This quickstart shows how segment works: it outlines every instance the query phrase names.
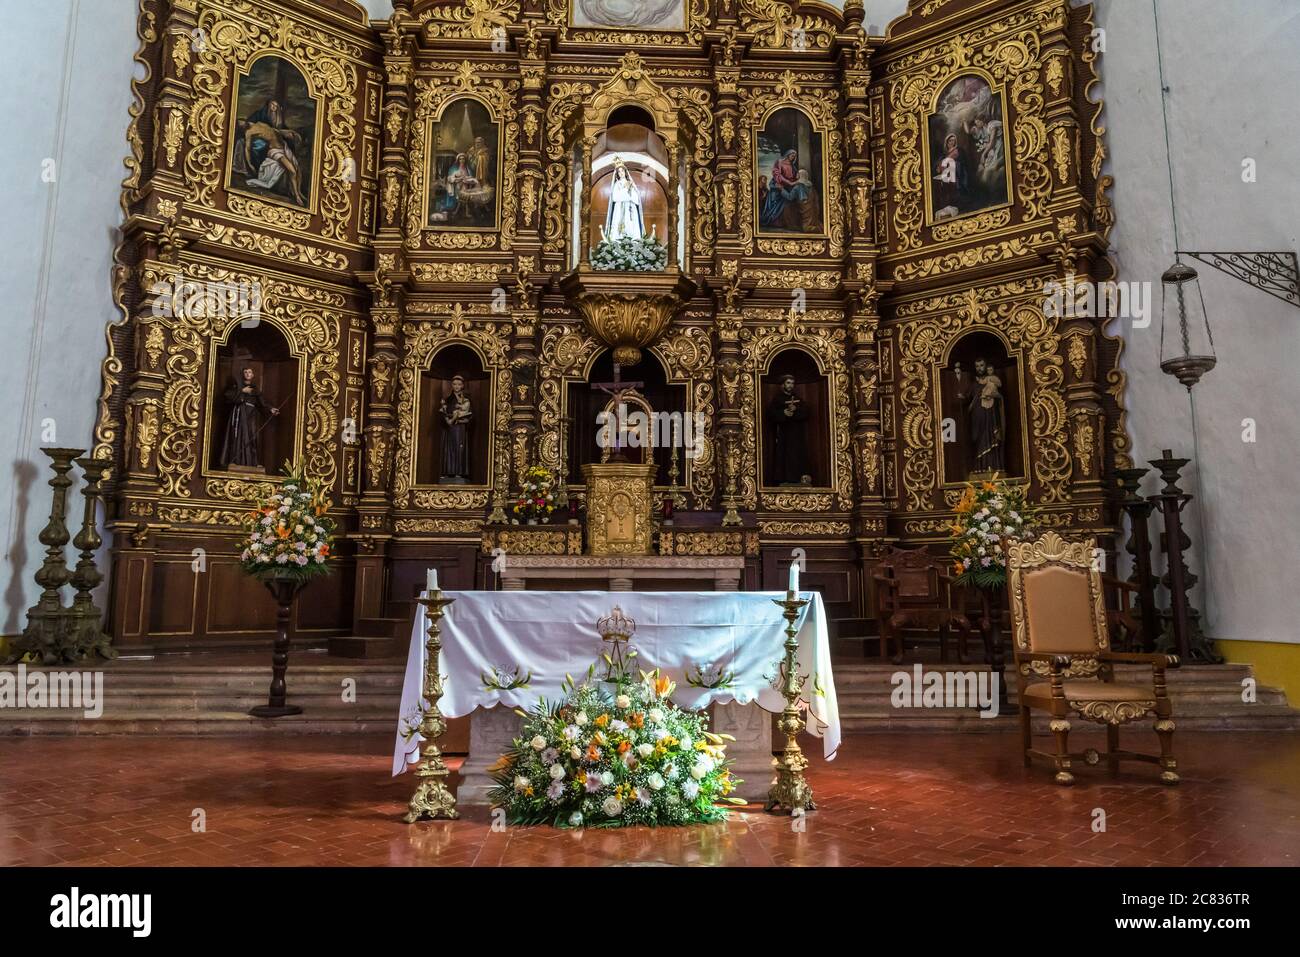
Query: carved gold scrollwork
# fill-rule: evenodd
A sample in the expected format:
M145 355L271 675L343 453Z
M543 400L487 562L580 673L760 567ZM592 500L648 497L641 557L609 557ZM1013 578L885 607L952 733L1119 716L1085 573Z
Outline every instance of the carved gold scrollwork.
M519 192L516 188L519 125L517 117L516 97L520 86L519 81L492 78L470 61L462 61L451 78L416 78L414 116L409 128L409 184L406 215L406 246L411 249L425 247L439 249L512 249L516 230L516 206ZM500 232L428 229L424 220L424 211L430 127L448 102L459 97L473 97L487 105L500 128L503 160L498 193L500 200Z
M831 444L831 483L834 493L781 491L763 492L762 507L780 511L826 511L836 507L846 510L851 507L854 482L850 438L850 378L845 360L846 334L841 315L828 310L822 311L839 319L834 326L812 321L813 313L791 316L778 325L749 323L751 317L760 321L780 312L776 310L746 310L747 323L740 336L744 372L741 377L741 421L753 424L742 431L738 481L738 495L744 508L759 508L758 470L757 466L760 450L756 439L760 379L775 354L785 348L800 348L812 354L828 380Z
M772 110L788 105L807 113L813 126L823 137L823 154L826 164L825 191L827 239L765 237L757 242L761 251L775 254L805 256L828 254L835 256L842 255L845 239L845 203L842 193L845 180L839 114L842 105L838 89L796 83L792 71L786 70L772 89L741 87L742 121L740 125L738 150L742 157L751 157L765 118ZM745 174L739 178L741 199L739 237L747 252L753 253L756 236L756 206L753 177Z
M922 156L922 126L930 112L935 94L957 76L975 69L984 71L1006 90L1008 118L1012 125L1007 158L1014 172L1015 193L1028 220L1043 217L1054 187L1049 167L1044 92L1041 77L1040 33L1057 24L1060 15L1055 5L1045 5L988 23L888 64L885 73L891 110L892 132L890 139L893 217L898 252L920 248L925 217L924 171L929 159ZM965 227L946 223L941 230L936 224L935 239L950 238Z
M347 241L352 210L353 177L345 176L348 161L355 151L358 67L365 62L366 50L342 35L289 19L255 3L231 3L231 9L205 8L198 19L206 41L195 48L196 58L192 73L193 100L189 118L189 148L183 165L192 203L214 208L216 190L222 186L223 161L230 122L227 107L236 76L259 54L269 50L292 59L308 79L314 95L322 98L324 141L319 147L319 161L315 179L320 193L321 235L330 240ZM303 233L310 228L310 214L232 194L227 197L227 210L256 222L267 222Z
M500 424L508 421L510 414L511 375L509 361L509 347L512 330L509 322L493 321L486 315L469 315L458 304L446 318L425 318L405 324L405 354L397 379L397 404L396 461L392 484L394 505L407 508L413 500L418 508L453 509L481 508L487 504L489 491L476 489L438 488L413 490L417 438L415 422L421 375L429 366L436 351L448 343L459 343L469 346L483 358L485 369L492 376L494 405L491 421L485 416L479 427L490 429L497 444L507 441L500 433ZM488 459L491 464L487 485L491 487L500 452L498 448Z
M931 391L933 372L949 344L971 328L986 323L998 328L1021 354L1031 387L1027 405L1030 411L1033 471L1039 486L1039 501L1046 504L1067 500L1072 461L1066 445L1066 410L1063 395L1064 363L1059 354L1058 320L1043 315L1040 297L994 301L1018 287L1014 283L986 289L983 296L971 293L980 308L972 308L970 296L949 295L912 304L902 312L916 317L898 328L900 379L898 387L903 440L902 475L906 510L913 511L939 507L934 497L938 487L936 435ZM1033 280L1023 281L1027 292L1036 289Z

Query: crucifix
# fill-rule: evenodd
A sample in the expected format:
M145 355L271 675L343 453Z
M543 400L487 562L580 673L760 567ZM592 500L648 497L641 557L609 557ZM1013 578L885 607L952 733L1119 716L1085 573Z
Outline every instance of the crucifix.
M615 361L613 368L613 382L591 383L591 390L609 394L614 400L615 414L621 416L621 400L624 393L633 392L644 386L644 382L640 381L623 382L621 378L621 365ZM610 444L608 447L612 448L612 459L616 461L626 460L620 438L621 432L618 424L607 419L603 435Z

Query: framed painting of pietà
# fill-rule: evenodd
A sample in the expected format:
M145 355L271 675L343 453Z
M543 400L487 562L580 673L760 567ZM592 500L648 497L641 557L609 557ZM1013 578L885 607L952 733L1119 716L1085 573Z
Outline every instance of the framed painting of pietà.
M501 143L500 128L490 108L476 97L460 97L447 102L429 124L427 186L425 193L425 228L432 230L496 230L499 226L499 173L501 166Z
M316 208L316 169L322 110L318 98L313 96L305 76L293 62L273 53L256 58L236 79L226 189L245 194L313 212Z
M958 218L1008 204L1010 196L1010 166L1005 135L1006 117L1003 94L982 75L968 74L953 79L941 90L927 119L925 153L929 161L927 187L929 222L935 223Z
M755 153L754 186L757 226L759 234L788 234L825 235L824 195L825 171L823 160L822 134L815 129L808 115L795 107L782 107L770 113L758 134Z
M632 30L685 31L688 25L687 20L686 0L570 0L570 25L576 27Z

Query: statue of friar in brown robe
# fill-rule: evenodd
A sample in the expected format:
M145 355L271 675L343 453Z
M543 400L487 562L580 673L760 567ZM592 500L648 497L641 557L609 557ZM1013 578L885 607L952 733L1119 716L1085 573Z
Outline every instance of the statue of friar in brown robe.
M255 469L261 467L258 439L263 423L262 415L267 414L274 416L279 414L279 409L268 405L256 383L254 369L244 366L227 388L224 397L231 408L224 441L219 461L222 468L237 467Z

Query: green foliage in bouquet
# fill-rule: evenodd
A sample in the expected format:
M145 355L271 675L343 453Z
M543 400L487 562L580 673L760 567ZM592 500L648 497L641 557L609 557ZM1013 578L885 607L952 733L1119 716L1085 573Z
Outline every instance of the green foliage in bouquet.
M1005 587L1007 579L1007 549L1015 542L1031 540L1035 535L1032 525L1033 511L1025 499L1023 486L1007 484L996 476L977 485L969 482L955 511L950 553L954 563L952 573L957 584L989 589Z
M641 680L619 679L610 691L593 680L594 666L580 685L567 677L561 702L539 702L524 718L522 730L509 752L490 769L496 783L488 795L494 805L505 809L510 824L550 824L557 827L616 827L636 825L688 825L725 820L727 811L717 803L743 804L744 800L727 797L739 782L729 771L724 741L734 739L707 731L707 714L680 710L668 700L675 685L655 672L641 675Z
M601 240L590 253L590 261L593 268L601 270L646 271L663 271L667 264L667 247L652 235L638 239L626 237L615 240Z
M328 515L329 502L318 480L303 477L301 470L286 463L286 475L277 489L246 516L244 523L245 534L240 543L240 564L243 571L260 578L291 578L305 580L327 573L336 524Z

